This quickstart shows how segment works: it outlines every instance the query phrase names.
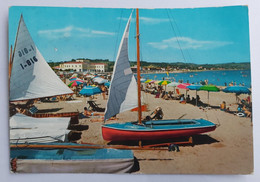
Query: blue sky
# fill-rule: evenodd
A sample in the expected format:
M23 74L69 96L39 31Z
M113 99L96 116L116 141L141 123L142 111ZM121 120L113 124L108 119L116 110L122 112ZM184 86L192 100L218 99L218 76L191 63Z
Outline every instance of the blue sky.
M250 62L248 6L234 6L232 7L223 7L184 9L140 9L141 57L142 60L152 62L181 62L202 64L207 63L212 64L216 63L239 62ZM132 9L79 8L45 7L11 7L9 10L9 46L14 45L16 33L20 16L22 13L28 29L36 45L46 60L47 61L67 61L78 58L107 59L114 61L119 43L128 18ZM135 11L130 25L129 44L129 54L130 60L136 60L135 41Z

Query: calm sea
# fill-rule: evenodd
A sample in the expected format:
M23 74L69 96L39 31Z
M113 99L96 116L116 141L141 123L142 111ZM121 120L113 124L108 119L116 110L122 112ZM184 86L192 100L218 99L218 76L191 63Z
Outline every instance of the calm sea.
M232 82L236 84L237 85L242 84L240 85L244 85L247 87L251 87L251 71L249 70L227 70L223 71L208 71L194 72L174 73L169 73L169 76L165 73L141 74L142 78L148 79L157 80L169 79L169 81L181 81L185 83L199 84L202 81L208 80L208 84L213 84L219 86L223 86L227 85Z

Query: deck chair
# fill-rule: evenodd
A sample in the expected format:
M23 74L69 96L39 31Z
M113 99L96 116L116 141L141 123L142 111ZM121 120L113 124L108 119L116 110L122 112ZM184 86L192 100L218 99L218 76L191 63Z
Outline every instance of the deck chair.
M104 112L105 110L105 108L101 108L94 102L96 101L87 101L89 105L88 109L89 108L91 108L91 110L98 112Z
M176 93L179 95L181 95L179 89L176 89Z
M36 106L32 106L31 109L30 107L28 111L32 114L34 114L38 112L38 108Z

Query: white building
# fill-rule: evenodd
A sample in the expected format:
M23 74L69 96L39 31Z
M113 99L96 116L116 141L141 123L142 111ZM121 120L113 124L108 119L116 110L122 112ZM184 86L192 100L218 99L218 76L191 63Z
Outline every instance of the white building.
M103 63L92 63L91 65L93 66L96 72L105 72L107 69L107 64Z
M67 62L59 65L61 71L62 70L74 70L78 72L82 72L87 70L88 68L88 64L83 62Z

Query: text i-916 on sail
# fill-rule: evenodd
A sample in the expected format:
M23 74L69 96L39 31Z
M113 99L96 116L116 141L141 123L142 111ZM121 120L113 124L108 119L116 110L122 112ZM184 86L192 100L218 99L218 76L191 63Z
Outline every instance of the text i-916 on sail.
M29 59L25 61L25 64L21 64L19 65L23 68L21 69L24 69L28 66L30 66L34 64L34 63L38 61L38 60L34 55L33 58L29 58Z
M32 51L34 51L34 49L32 45L28 48L24 48L20 50L18 50L18 54L20 58L21 57L27 54Z

